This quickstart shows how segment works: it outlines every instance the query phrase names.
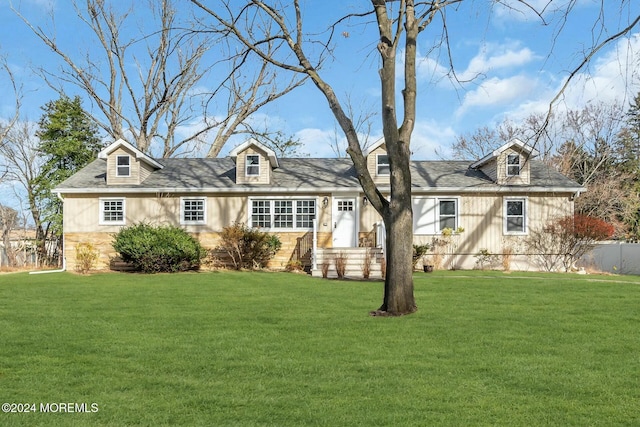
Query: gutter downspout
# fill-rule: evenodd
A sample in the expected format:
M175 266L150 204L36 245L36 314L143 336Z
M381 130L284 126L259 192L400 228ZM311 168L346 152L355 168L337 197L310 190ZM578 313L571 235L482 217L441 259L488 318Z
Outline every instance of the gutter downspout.
M65 243L64 234L63 232L62 251L62 269L50 270L32 271L28 273L31 274L36 274L57 273L66 271L66 264L65 247ZM56 193L58 198L64 203L64 199L59 191L58 193ZM64 229L64 214L63 216L63 231Z

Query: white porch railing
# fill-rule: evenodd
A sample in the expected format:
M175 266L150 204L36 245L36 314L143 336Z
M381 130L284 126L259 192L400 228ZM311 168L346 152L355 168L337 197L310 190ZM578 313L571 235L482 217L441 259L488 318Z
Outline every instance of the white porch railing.
M312 261L312 270L317 270L317 245L318 241L317 236L317 220L313 218L312 224L313 222L313 233L311 261Z

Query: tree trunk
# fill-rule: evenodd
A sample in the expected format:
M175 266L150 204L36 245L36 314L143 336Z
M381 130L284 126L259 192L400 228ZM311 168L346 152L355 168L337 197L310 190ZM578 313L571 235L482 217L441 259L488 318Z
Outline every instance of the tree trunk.
M391 316L396 316L414 313L417 309L414 296L412 256L413 246L413 228L411 210L409 205L409 210L402 206L395 214L391 213L384 220L386 231L386 272L383 305L377 310L370 313L374 316L386 315Z

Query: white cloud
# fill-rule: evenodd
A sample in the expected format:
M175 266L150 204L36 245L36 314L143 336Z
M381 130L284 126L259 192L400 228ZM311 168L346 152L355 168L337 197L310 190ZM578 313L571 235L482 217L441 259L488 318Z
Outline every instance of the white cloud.
M461 116L469 109L475 107L481 107L506 105L535 93L538 84L538 80L522 75L515 76L502 79L496 77L488 79L480 84L480 86L475 90L467 92L464 98L463 103L456 113L457 116Z
M553 107L555 111L565 111L569 109L579 109L592 102L609 104L621 102L626 104L640 91L640 77L637 69L640 62L640 34L636 34L628 39L620 40L610 50L594 61L591 67L577 74L569 84ZM515 108L503 114L515 120L522 119L534 113L546 113L549 109L549 104L553 98L557 96L566 82L568 77L560 79L551 79L546 88L542 88L542 83L537 87L543 89L532 92L533 96L524 100Z
M413 132L411 144L412 158L418 160L451 159L450 147L455 140L456 133L450 126L439 123L433 120L417 121Z
M458 73L458 78L463 81L474 79L492 72L507 68L520 67L532 62L535 58L534 52L527 48L523 48L516 44L513 46L506 45L486 44L476 56L471 59L466 69L462 73Z

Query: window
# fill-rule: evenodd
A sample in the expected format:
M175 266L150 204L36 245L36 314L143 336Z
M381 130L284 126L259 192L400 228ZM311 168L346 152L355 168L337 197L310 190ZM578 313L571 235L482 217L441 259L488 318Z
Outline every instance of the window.
M206 198L202 197L198 198L181 198L181 224L206 224Z
M123 225L125 222L125 199L121 198L112 198L110 199L100 199L100 218L99 223L106 225Z
M265 199L255 199L251 201L251 212L250 219L252 227L270 228L277 229L308 229L313 227L313 220L315 219L316 205L315 200L309 199L302 200L288 199L269 200Z
M293 201L289 200L274 200L274 228L293 228Z
M390 173L390 167L389 162L388 155L386 155L378 154L376 158L377 171L377 175L389 175Z
M313 228L313 221L315 218L315 200L296 200L296 228Z
M352 200L338 200L337 205L337 210L340 211L353 211L354 209L354 201Z
M448 228L455 230L458 228L458 208L459 198L446 198L424 197L417 196L413 198L412 202L413 206L413 224L414 234L419 235L434 235L440 233L443 229Z
M526 215L526 199L506 199L504 206L505 211L504 230L505 234L524 234L527 232Z
M266 200L252 200L252 206L251 223L253 227L270 228L271 226L271 205L270 201Z
M130 176L130 156L117 156L116 159L116 176L121 177L126 177Z
M260 155L246 155L246 176L260 176Z
M507 157L507 176L516 176L520 175L520 156L516 154L509 154Z
M455 199L451 200L439 200L439 232L446 228L449 228L454 230L457 228L456 221L457 217L456 201Z

